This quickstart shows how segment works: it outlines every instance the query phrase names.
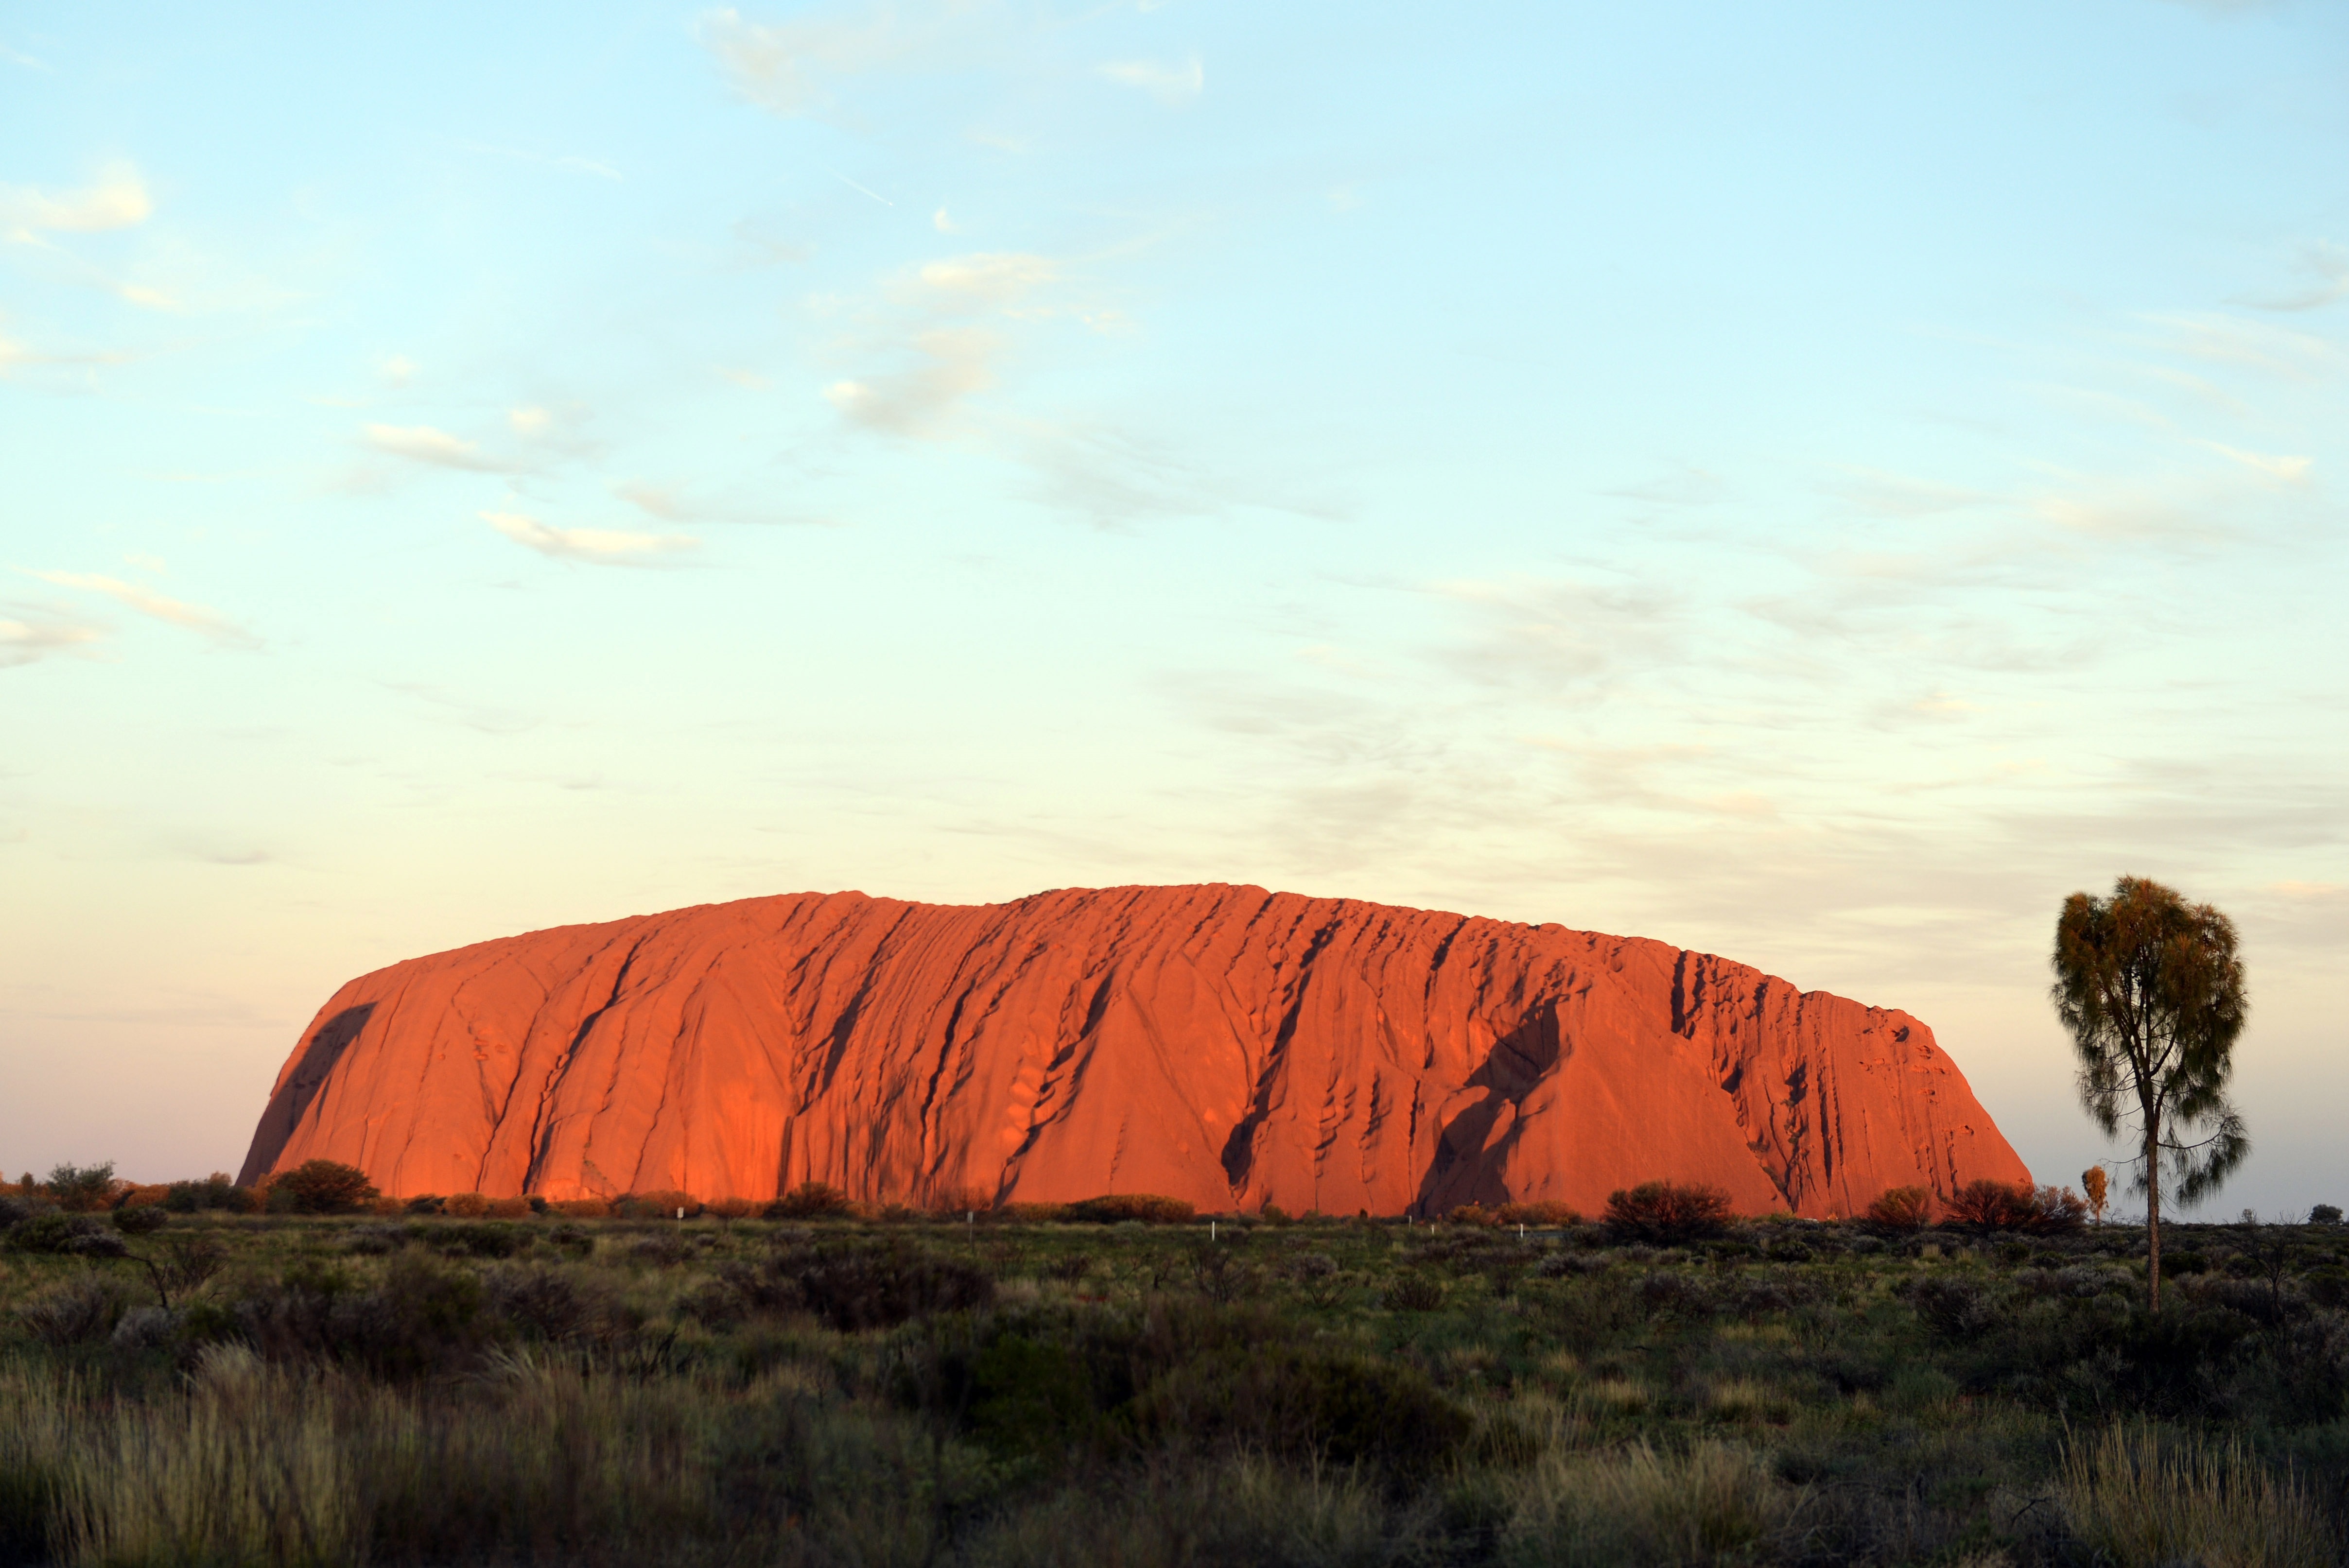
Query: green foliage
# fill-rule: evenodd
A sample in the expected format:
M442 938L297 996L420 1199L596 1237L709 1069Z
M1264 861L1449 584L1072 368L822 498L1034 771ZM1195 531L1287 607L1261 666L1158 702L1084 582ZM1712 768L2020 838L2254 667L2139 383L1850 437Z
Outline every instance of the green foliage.
M144 1237L162 1229L169 1222L170 1215L157 1204L136 1207L124 1207L114 1211L110 1218L116 1229L127 1236Z
M1415 1367L1310 1346L1227 1346L1195 1357L1162 1374L1137 1396L1130 1416L1139 1432L1154 1440L1225 1445L1298 1458L1323 1458L1343 1464L1368 1462L1421 1474L1445 1460L1467 1439L1469 1418Z
M117 1186L112 1161L84 1167L63 1162L53 1168L39 1188L50 1198L67 1212L84 1212L109 1208Z
M190 1214L212 1211L243 1213L252 1212L257 1205L251 1191L238 1187L226 1172L214 1172L202 1180L170 1182L160 1206L174 1213Z
M363 1171L348 1165L319 1158L277 1176L269 1190L269 1211L320 1214L353 1213L377 1197L377 1191Z
M2075 1047L2081 1103L2108 1138L2129 1126L2141 1143L2132 1188L2148 1197L2148 1246L2158 1253L2161 1200L2166 1190L2189 1206L2213 1194L2250 1153L2249 1134L2228 1096L2233 1048L2249 1016L2247 987L2233 923L2210 904L2189 904L2172 889L2143 878L2122 877L2108 900L2075 892L2059 915L2053 959L2053 1000ZM2160 1275L2148 1279L2149 1301L2159 1309Z

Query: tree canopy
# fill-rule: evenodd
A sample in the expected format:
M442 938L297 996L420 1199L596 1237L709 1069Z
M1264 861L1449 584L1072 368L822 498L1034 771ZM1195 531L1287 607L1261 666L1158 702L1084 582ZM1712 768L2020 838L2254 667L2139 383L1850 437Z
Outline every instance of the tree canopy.
M2234 925L2212 905L2189 903L2174 890L2147 879L2123 876L2108 899L2075 892L2059 915L2054 948L2053 1000L2078 1053L2081 1103L2108 1137L2133 1130L2140 1146L2130 1187L2147 1197L2152 1301L2159 1307L2158 1221L2163 1193L2191 1205L2214 1193L2251 1151L2248 1132L2227 1096L2234 1047L2248 1016L2248 996Z

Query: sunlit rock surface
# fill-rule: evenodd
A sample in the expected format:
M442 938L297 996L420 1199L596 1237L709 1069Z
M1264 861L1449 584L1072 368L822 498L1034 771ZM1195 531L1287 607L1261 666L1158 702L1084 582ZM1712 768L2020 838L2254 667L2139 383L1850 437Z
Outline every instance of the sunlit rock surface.
M1060 890L999 905L939 907L839 892L762 898L513 936L401 963L349 982L324 1007L281 1072L243 1171L245 1181L321 1156L359 1166L387 1192L599 1197L655 1189L764 1199L811 1179L880 1202L1062 1201L1116 1191L1171 1194L1209 1211L1431 1212L1472 1201L1558 1200L1595 1214L1611 1190L1659 1177L1718 1184L1744 1212L1856 1213L1886 1187L2028 1179L2023 1166L1926 1026L1907 1015L1795 987L1744 965L1649 941L1229 885Z

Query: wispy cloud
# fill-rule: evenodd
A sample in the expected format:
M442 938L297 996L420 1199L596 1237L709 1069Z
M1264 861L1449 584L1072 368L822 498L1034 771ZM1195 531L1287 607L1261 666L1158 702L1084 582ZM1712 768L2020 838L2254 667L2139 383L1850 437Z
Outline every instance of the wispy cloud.
M1072 276L1067 263L1034 253L975 253L927 262L898 272L882 285L887 306L846 346L851 356L870 365L826 387L823 396L843 415L861 427L901 436L939 440L969 432L957 417L967 399L997 385L999 364L1012 345L1011 329L1064 318L1095 325L1107 314L1078 304L1069 293Z
M480 516L505 537L549 557L596 564L643 565L698 547L699 541L689 534L657 534L583 528L560 528L520 513L482 511Z
M1862 511L1883 517L1909 518L1929 516L1974 505L1988 499L1979 491L1896 473L1860 468L1847 468L1827 483L1827 489Z
M626 178L620 170L603 161L574 155L553 155L512 147L460 141L457 146L467 151L580 173L615 181L622 181Z
M2194 443L2276 480L2297 483L2306 478L2314 459L2306 456L2275 455L2255 452L2216 441L2204 439Z
M1174 63L1131 61L1105 63L1099 67L1100 74L1112 81L1146 92L1164 105L1176 108L1198 98L1204 88L1204 68L1202 61L1195 56L1185 61Z
M142 614L199 633L225 648L250 649L260 647L260 639L251 632L212 609L160 595L136 584L108 576L57 571L38 571L26 574L55 585L103 593Z
M2296 282L2248 296L2245 302L2257 308L2281 312L2296 312L2314 309L2349 296L2349 248L2327 242L2318 242L2302 247L2292 270L2299 274Z
M91 184L78 190L53 191L33 187L0 186L0 226L29 233L36 232L92 232L131 227L145 222L154 208L138 169L128 162L118 161L103 166Z
M2340 349L2325 338L2271 324L2217 315L2168 315L2144 318L2165 333L2164 348L2210 362L2255 369L2301 381L2341 369L2344 358Z
M100 641L103 634L98 628L70 621L36 608L21 605L0 605L0 668L27 665L53 654L86 648Z
M854 423L887 433L936 438L952 433L951 416L961 400L995 384L994 361L1005 346L1001 335L978 327L937 328L917 333L902 354L915 362L901 369L833 382L824 391L825 399Z
M443 467L485 472L510 472L514 466L483 452L479 445L429 426L402 427L371 423L365 428L366 443L378 450L412 460Z
M843 7L771 25L752 24L732 7L708 11L699 20L696 34L744 98L777 114L792 118L820 114L835 106L835 83L880 69L939 62L967 63L979 39L1000 26L999 6L971 0L932 0L928 3Z

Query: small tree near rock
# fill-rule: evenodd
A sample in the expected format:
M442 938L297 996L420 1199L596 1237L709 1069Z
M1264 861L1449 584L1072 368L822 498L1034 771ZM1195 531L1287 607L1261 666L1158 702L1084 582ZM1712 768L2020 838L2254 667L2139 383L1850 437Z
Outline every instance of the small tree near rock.
M1604 1222L1617 1239L1675 1243L1717 1237L1725 1232L1732 1210L1728 1194L1715 1186L1654 1181L1609 1194Z
M1889 1234L1906 1234L1920 1232L1933 1221L1933 1197L1929 1190L1920 1186L1903 1186L1890 1189L1879 1195L1870 1205L1866 1213L1866 1222L1871 1229Z
M2102 1225L2108 1201L2108 1179L2106 1171L2101 1165L2088 1167L2082 1174L2083 1190L2095 1223Z
M273 1209L282 1202L293 1212L323 1214L355 1213L378 1195L364 1171L346 1164L321 1159L308 1161L295 1170L277 1176L271 1188Z
M2160 1208L2166 1191L2190 1207L2214 1193L2250 1153L2249 1134L2228 1096L2233 1049L2248 1017L2247 986L2234 925L2215 906L2189 903L2178 892L2147 879L2123 876L2108 899L2075 892L2062 907L2054 942L2053 1001L2076 1047L2081 1102L2108 1138L2128 1128L2139 1144L2133 1189L2147 1196L2148 1298L2152 1312L2160 1308Z

